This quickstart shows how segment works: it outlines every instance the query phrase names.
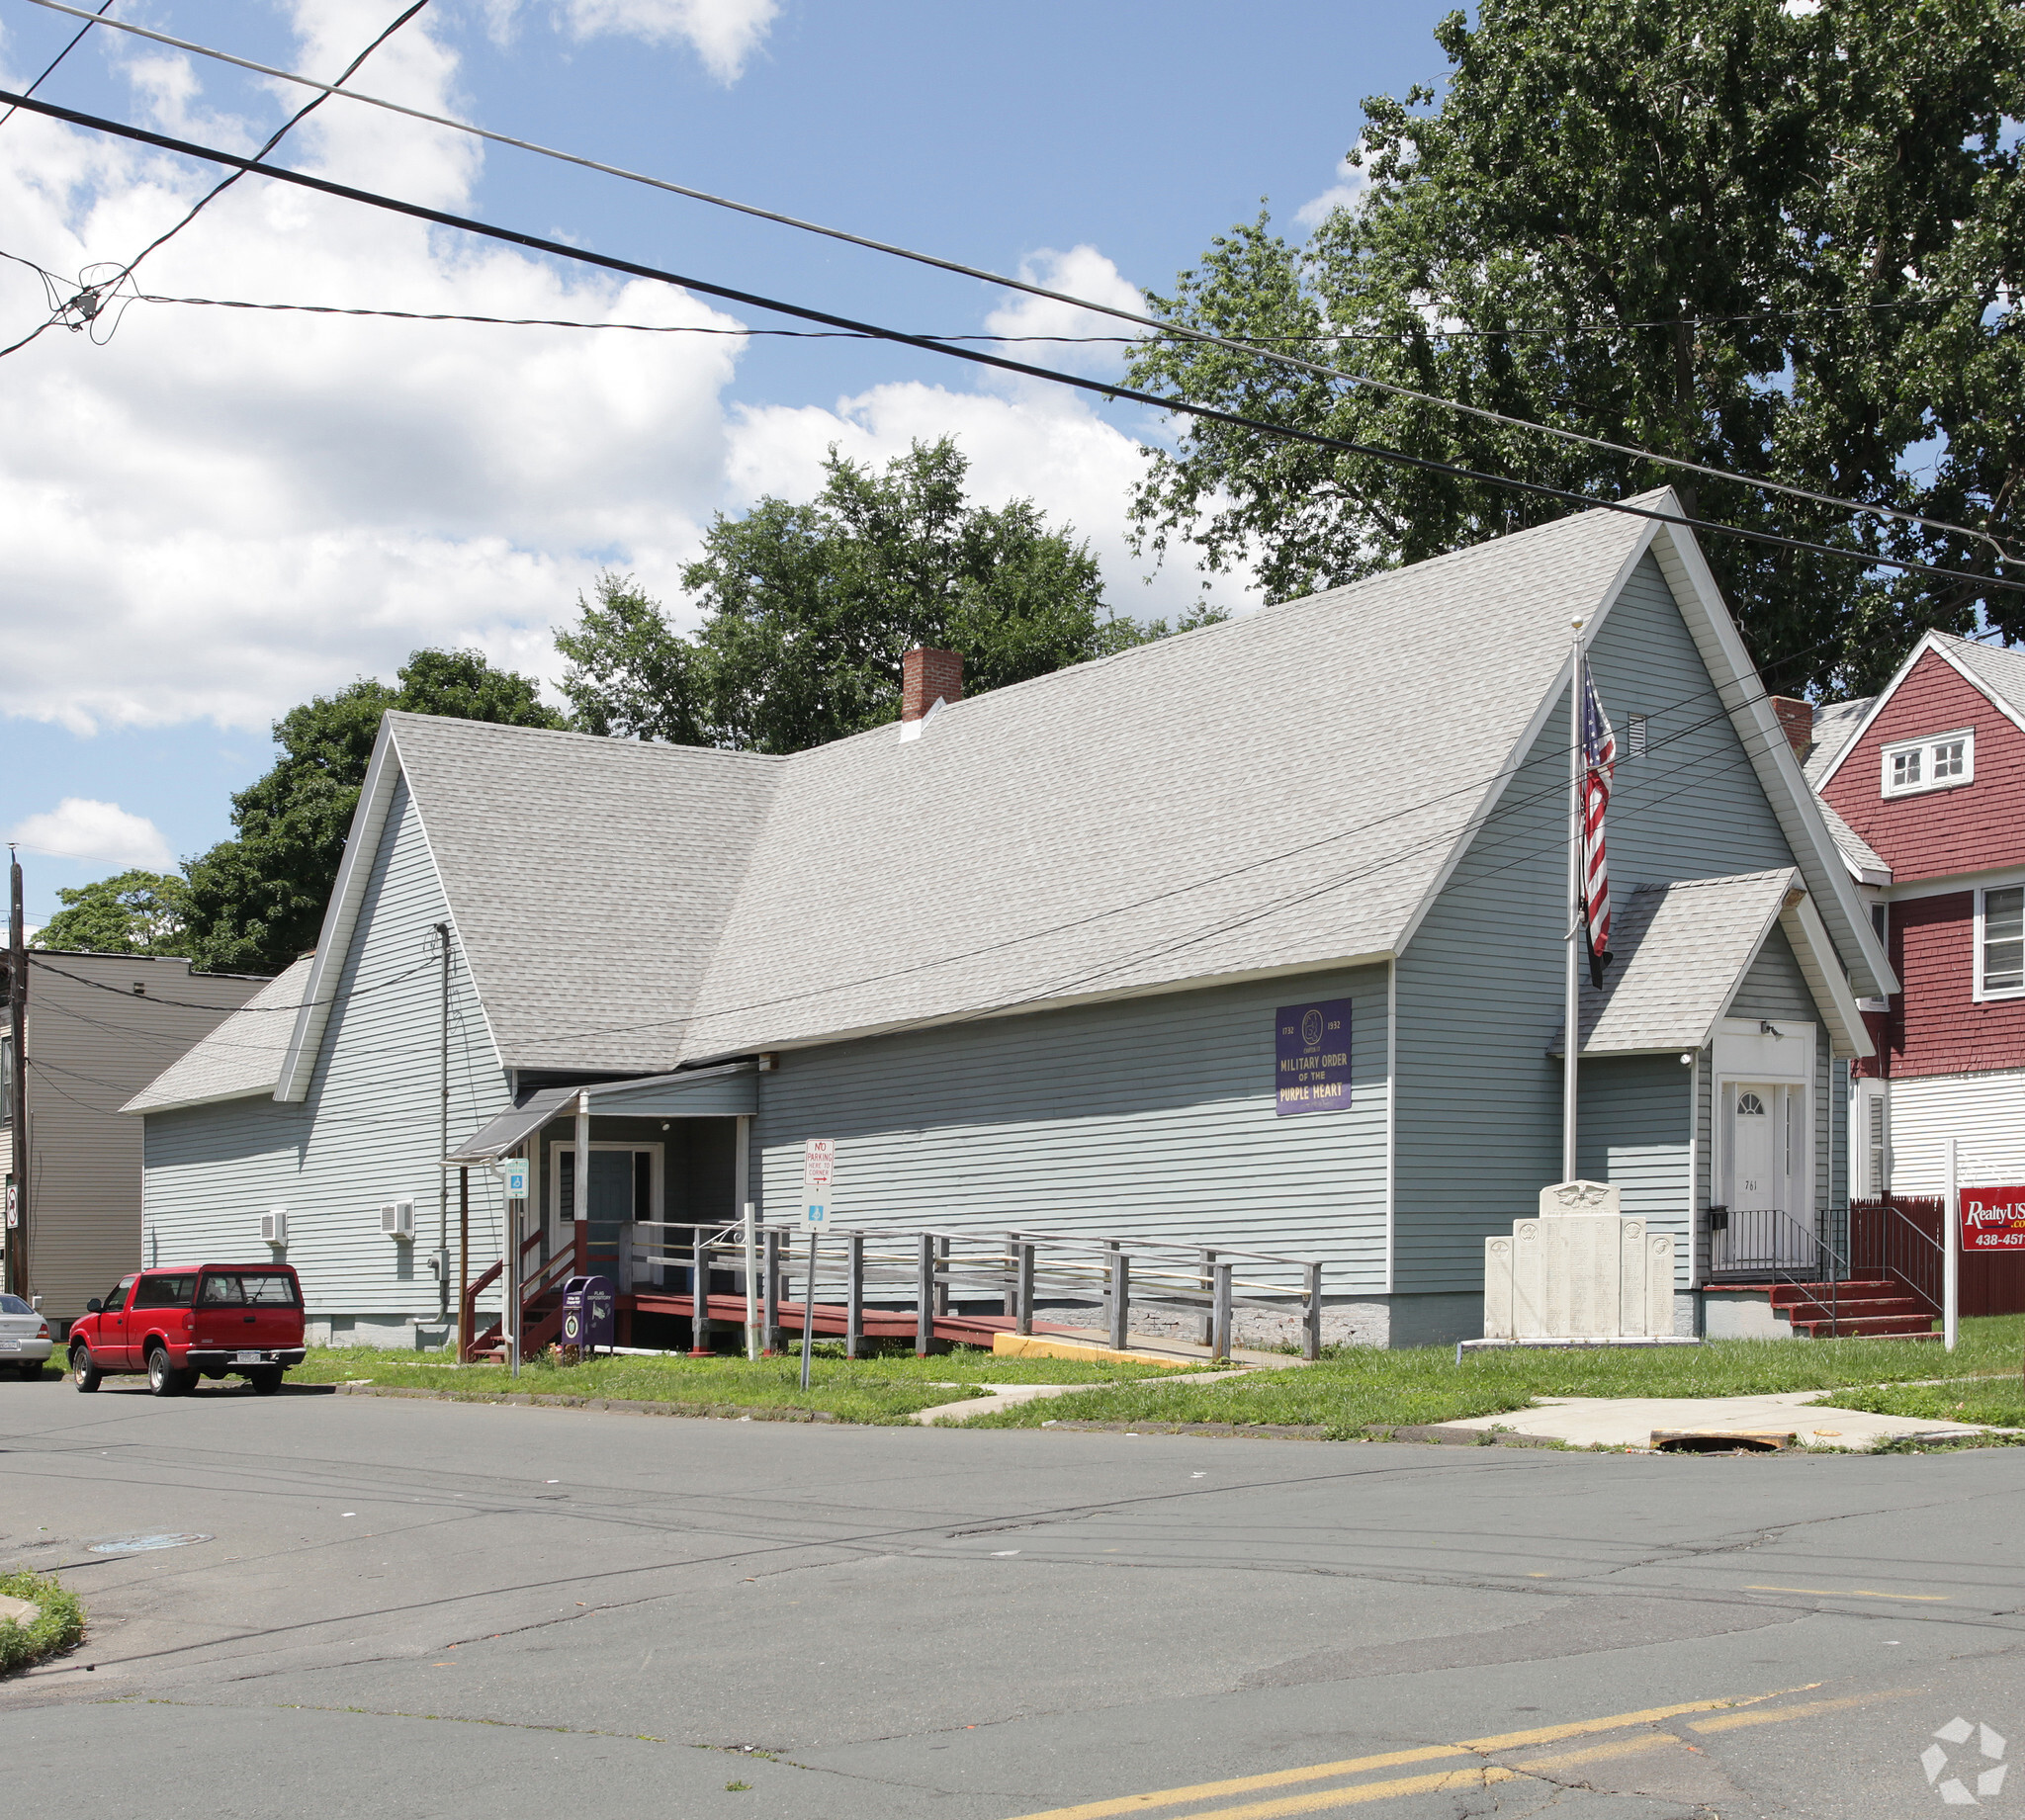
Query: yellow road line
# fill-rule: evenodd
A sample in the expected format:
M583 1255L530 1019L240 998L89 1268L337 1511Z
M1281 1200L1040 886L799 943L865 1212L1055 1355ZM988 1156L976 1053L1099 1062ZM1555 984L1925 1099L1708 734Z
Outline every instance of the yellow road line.
M1189 1820L1279 1820L1285 1816L1316 1812L1427 1792L1482 1788L1519 1777L1519 1771L1492 1765L1476 1765L1467 1768L1317 1791L1206 1811Z
M1953 1596L1909 1595L1860 1589L1814 1589L1760 1585L1751 1585L1742 1590L1758 1590L1822 1597L1858 1597L1921 1603L1948 1603Z
M1728 1714L1711 1719L1690 1721L1690 1729L1700 1733L1712 1733L1804 1717L1819 1713L1842 1710L1889 1698L1909 1696L1913 1690L1893 1690L1820 1701L1783 1708L1769 1708Z
M1646 1733L1629 1740L1622 1740L1549 1757L1528 1760L1514 1767L1522 1773L1541 1773L1563 1770L1681 1743L1671 1733Z
M1142 1812L1157 1808L1351 1775L1355 1773L1472 1754L1519 1748L1700 1712L1730 1708L1742 1703L1734 1699L1705 1699L1474 1739L1452 1745L1431 1746L1083 1803L1022 1816L1018 1820L1105 1820L1109 1816ZM1750 1697L1757 1699L1779 1697L1775 1692Z

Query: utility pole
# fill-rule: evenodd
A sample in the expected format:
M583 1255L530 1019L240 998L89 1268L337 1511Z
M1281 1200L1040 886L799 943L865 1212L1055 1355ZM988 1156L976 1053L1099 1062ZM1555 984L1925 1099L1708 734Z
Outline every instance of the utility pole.
M440 942L441 958L440 1001L440 1058L439 1237L438 1246L439 1317L449 1319L448 1158L450 1119L450 1003L452 957L449 922L434 924Z
M8 1208L7 1262L12 1291L24 1299L30 1298L29 1242L28 1143L25 1037L27 1002L27 966L24 913L23 874L16 850L10 844L10 897L8 999L12 1068L10 1116L11 1124L10 1195Z

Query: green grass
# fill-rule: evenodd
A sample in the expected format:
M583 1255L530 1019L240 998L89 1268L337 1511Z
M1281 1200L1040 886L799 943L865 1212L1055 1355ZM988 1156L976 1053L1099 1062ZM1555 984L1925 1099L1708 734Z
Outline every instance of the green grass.
M0 1675L23 1668L77 1645L84 1633L84 1612L81 1603L54 1580L24 1571L0 1576L0 1594L31 1602L41 1607L40 1615L27 1625L0 1619Z
M811 1365L811 1389L801 1392L799 1356L748 1361L734 1355L695 1359L682 1355L602 1357L572 1366L529 1360L516 1381L504 1366L448 1367L447 1355L365 1347L308 1349L304 1365L290 1372L292 1383L327 1383L368 1380L377 1385L488 1397L510 1392L655 1402L703 1413L769 1409L827 1411L839 1420L856 1423L898 1423L920 1410L965 1399L1000 1383L1094 1383L1172 1374L1163 1367L1049 1358L1005 1358L965 1346L923 1360L904 1350L854 1361L843 1359L839 1346L819 1342Z
M2025 1385L2015 1367L2004 1376L1953 1378L1944 1383L1877 1385L1835 1397L1839 1407L1906 1417L2025 1429Z
M1717 1341L1696 1347L1571 1351L1497 1351L1466 1355L1458 1366L1453 1348L1341 1348L1312 1366L1272 1370L1210 1384L1128 1385L1070 1395L976 1419L978 1427L1038 1427L1051 1422L1201 1422L1318 1427L1334 1437L1358 1437L1371 1425L1402 1427L1492 1415L1526 1407L1538 1396L1713 1397L1907 1384L1912 1379L2010 1372L2014 1400L2025 1316L1963 1321L1960 1348L1950 1356L1937 1345L1858 1339L1827 1341Z

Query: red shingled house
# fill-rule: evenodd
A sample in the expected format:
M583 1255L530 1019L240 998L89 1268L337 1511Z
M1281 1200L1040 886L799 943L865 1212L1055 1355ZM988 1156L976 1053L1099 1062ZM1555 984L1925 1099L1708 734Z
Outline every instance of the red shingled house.
M1856 1064L1851 1146L1855 1195L1931 1196L1941 1193L1947 1139L1959 1140L1963 1182L2025 1182L2025 650L2000 650L1930 631L1880 695L1814 710L1805 773L1831 814L1830 823L1903 988L1888 1000L1862 1000L1878 1053Z

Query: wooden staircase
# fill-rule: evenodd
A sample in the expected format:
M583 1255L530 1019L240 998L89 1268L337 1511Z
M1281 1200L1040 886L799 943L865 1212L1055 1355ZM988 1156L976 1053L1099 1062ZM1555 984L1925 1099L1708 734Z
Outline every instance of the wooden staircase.
M1815 1339L1855 1337L1935 1340L1935 1313L1903 1284L1887 1278L1826 1283L1722 1283L1710 1285L1727 1292L1764 1293L1776 1314L1790 1324L1796 1337Z

